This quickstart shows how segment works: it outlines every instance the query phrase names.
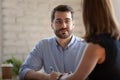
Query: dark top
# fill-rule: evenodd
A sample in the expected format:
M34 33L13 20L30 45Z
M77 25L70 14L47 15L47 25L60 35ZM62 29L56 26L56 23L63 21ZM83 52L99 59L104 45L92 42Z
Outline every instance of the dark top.
M98 44L103 47L105 48L106 53L106 57L105 61L101 64L97 64L95 68L91 74L89 76L90 80L120 80L120 40L115 40L117 39L113 38L106 34L101 34L103 35L94 36L89 40L88 41L88 42L92 42L93 43Z

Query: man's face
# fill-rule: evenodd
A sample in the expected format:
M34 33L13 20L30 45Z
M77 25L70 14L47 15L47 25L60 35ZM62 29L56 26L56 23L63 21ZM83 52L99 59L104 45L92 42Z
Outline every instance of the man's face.
M51 25L52 29L53 29L56 36L62 39L68 38L72 33L73 27L74 29L74 24L72 18L71 12L64 12L56 11L55 13L55 17Z

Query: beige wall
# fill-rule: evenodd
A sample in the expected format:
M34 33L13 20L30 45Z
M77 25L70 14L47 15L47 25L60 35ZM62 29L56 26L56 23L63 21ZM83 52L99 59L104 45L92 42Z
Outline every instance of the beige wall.
M116 14L117 19L119 22L120 24L120 7L119 9L120 5L120 0L113 0L114 7Z
M1 5L1 0L0 1L0 65L2 60L2 59L1 55L2 57L2 18L1 11L2 13L1 8L2 8Z
M1 67L2 58L2 26L1 21L2 23L1 14L1 0L0 1L0 65ZM1 75L1 68L0 69L0 77Z

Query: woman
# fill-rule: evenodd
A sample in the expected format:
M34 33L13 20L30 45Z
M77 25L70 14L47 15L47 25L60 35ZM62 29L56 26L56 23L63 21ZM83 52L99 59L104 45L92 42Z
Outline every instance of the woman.
M85 39L88 44L84 54L83 59L80 63L78 68L75 73L68 75L66 75L62 76L60 80L85 80L88 76L90 80L120 80L120 43L120 32L118 28L118 24L115 18L115 16L114 14L111 0L83 0L83 19L85 27ZM50 75L53 76L53 74L55 78L55 73L57 77L57 74L54 72Z

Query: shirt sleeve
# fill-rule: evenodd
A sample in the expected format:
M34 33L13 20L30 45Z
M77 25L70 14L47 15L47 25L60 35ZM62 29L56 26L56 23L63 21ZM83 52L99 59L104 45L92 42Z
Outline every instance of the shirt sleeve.
M41 69L42 67L42 50L43 50L41 46L42 46L42 42L39 42L32 50L28 56L27 57L25 61L21 67L19 71L19 74L20 80L24 80L25 75L28 71L33 70L37 71Z

